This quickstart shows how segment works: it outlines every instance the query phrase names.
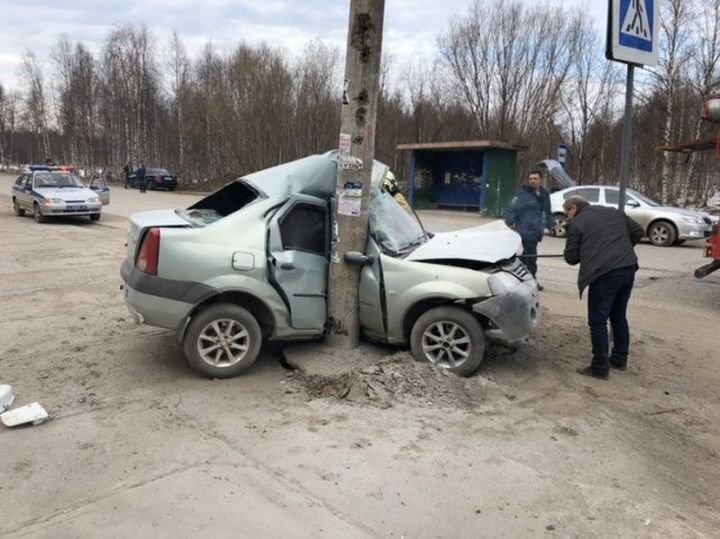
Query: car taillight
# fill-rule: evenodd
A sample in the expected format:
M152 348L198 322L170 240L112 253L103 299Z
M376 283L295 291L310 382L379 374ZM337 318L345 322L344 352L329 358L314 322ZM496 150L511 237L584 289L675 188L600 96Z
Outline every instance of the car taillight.
M163 179L163 177L161 176L156 176L156 181L162 181Z
M145 235L142 241L136 260L136 267L141 271L150 275L157 275L159 255L160 237L160 228L151 228Z

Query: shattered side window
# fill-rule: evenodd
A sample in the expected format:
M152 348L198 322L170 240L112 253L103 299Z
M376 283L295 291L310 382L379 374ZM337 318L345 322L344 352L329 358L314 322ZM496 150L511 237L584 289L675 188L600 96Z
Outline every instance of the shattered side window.
M243 181L239 180L229 184L207 196L185 210L178 211L179 215L199 225L206 225L214 222L241 209L258 198L256 191Z
M318 206L302 204L298 204L280 221L280 231L284 250L293 250L309 252L324 256L327 252L327 214L324 209Z

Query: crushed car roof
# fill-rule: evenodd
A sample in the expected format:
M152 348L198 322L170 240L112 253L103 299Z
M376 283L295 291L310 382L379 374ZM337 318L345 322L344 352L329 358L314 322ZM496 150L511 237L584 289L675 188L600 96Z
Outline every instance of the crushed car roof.
M238 179L251 184L254 188L269 197L290 193L304 194L321 197L331 196L336 192L337 169L338 160L336 150L320 155L314 155L249 174ZM373 184L377 183L383 178L389 167L378 161L374 161L372 180Z

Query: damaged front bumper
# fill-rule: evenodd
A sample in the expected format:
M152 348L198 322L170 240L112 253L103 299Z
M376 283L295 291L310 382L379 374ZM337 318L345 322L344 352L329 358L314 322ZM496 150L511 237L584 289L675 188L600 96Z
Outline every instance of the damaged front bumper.
M507 342L513 342L523 338L533 331L540 321L540 312L539 295L536 281L530 278L511 287L504 284L501 292L472 306L473 311L485 317L491 321L493 326L485 332L487 337Z

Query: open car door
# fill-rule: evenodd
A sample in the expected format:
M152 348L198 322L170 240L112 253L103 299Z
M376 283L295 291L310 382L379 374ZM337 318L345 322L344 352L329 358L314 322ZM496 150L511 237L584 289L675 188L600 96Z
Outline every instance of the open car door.
M108 205L110 202L110 189L105 179L100 177L96 177L91 180L88 188L96 192L101 201L103 205Z
M330 238L329 213L328 204L325 200L305 195L295 195L275 215L271 220L268 234L268 264L270 282L278 291L289 309L291 326L295 329L324 331L327 314L327 296L328 258Z

